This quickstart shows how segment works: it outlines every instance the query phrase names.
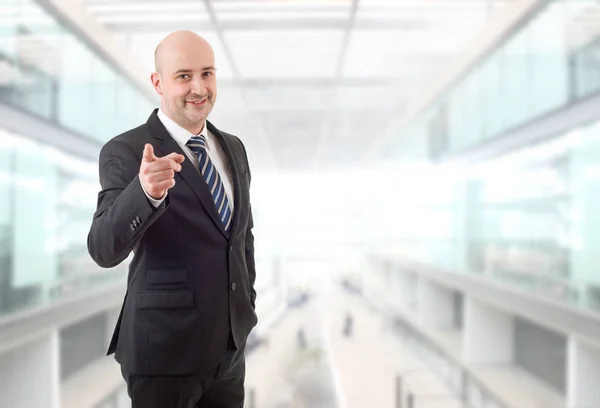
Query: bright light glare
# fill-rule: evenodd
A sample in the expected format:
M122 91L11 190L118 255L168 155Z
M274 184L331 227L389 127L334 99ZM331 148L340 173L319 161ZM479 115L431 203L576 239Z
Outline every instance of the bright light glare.
M201 25L210 21L208 16L204 13L166 13L142 15L106 15L97 17L98 21L105 23L149 23L194 21Z
M163 3L141 2L140 3L104 4L99 4L89 5L87 8L91 11L98 14L105 13L115 13L117 14L129 12L142 12L146 13L157 12L172 12L174 11L189 12L205 11L206 9L203 2L189 2L179 3L175 2Z
M248 10L269 11L278 11L288 9L292 9L297 10L302 9L307 10L330 9L349 9L352 0L304 0L300 1L244 1L243 3L237 2L217 2L214 6L216 11L238 11L241 9Z
M347 19L350 15L350 11L321 11L317 12L309 11L304 12L292 11L288 12L276 11L264 11L266 12L255 13L257 12L249 13L234 12L228 13L221 13L218 15L218 19L225 22L238 21L265 20L303 20L338 19Z

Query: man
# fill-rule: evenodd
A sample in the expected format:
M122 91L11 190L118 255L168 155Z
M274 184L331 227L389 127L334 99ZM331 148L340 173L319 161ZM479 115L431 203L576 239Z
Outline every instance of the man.
M102 148L99 159L101 191L88 239L89 254L100 267L114 267L134 253L129 270L127 292L108 351L120 364L134 408L230 408L243 406L245 369L244 350L247 337L256 324L254 283L255 277L253 222L249 197L250 173L245 148L237 137L220 131L206 120L214 105L217 93L213 49L204 39L191 32L177 31L164 38L155 50L155 71L151 77L154 88L161 98L160 109L153 111L146 123L113 138Z

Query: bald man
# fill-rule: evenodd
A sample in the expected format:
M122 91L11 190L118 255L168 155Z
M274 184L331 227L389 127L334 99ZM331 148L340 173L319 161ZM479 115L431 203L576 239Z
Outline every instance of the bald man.
M145 123L113 138L102 147L99 159L99 174L101 189L88 238L88 251L100 267L113 268L134 253L129 268L127 291L108 351L120 364L134 408L241 408L244 402L245 350L246 339L257 322L255 311L255 274L253 222L249 198L250 170L244 145L238 137L219 130L207 120L217 96L214 54L210 44L192 32L178 31L164 38L155 50L155 71L151 76L152 83L160 98L160 108L153 111Z

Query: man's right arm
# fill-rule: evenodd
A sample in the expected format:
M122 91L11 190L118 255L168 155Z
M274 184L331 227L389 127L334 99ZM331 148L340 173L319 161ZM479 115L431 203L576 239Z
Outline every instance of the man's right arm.
M147 194L141 184L139 176L141 158L134 153L129 146L121 142L111 141L102 148L99 159L99 170L101 190L98 196L97 207L88 236L88 250L91 256L99 266L109 268L117 265L127 258L132 250L143 236L148 227L165 211L169 204L169 197L164 197L164 201L158 200L151 203Z
M155 208L158 208L164 201L166 197L166 193L162 198L158 199L155 199L153 198L144 190L145 195Z

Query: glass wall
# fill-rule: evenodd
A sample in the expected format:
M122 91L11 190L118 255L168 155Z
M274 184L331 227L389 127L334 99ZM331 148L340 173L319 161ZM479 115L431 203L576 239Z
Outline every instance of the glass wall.
M470 266L471 270L528 286L547 285L546 290L555 291L562 296L567 295L568 290L570 238L569 233L569 209L571 194L568 157L549 158L547 162L535 165L512 168L503 166L498 172L475 182L478 192L473 216L477 224L474 228L475 235L471 248Z
M394 252L442 271L475 274L489 277L534 293L538 293L582 307L600 310L600 276L597 272L600 256L600 127L599 121L580 127L541 143L469 169L452 169L434 166L429 171L415 170L409 173L398 171L394 176L399 189L386 197L391 206L383 213L395 215L380 222L374 218L370 222L370 243L378 251L386 244L392 246ZM409 174L412 184L401 181Z
M389 238L405 249L408 255L441 270L468 272L486 275L529 290L534 290L575 304L600 310L600 279L596 269L600 255L600 213L597 209L600 202L600 139L600 124L590 124L561 135L546 135L554 140L521 151L477 169L467 175L445 170L409 189L399 181L393 181L401 193L390 197L396 219L388 224L394 232L383 234L385 226L373 221L376 239L371 241L382 245ZM547 0L540 9L450 86L399 135L390 150L407 159L439 159L497 137L542 115L547 115L600 91L600 3L595 0ZM411 173L411 180L423 180L418 170ZM428 205L429 198L442 205Z
M600 23L595 17L600 9L600 3L594 0L548 0L543 8L505 40L500 43L445 90L435 102L420 114L394 143L411 145L416 140L430 140L430 149L425 154L434 158L458 152L500 135L504 132L560 108L600 90Z
M600 121L574 129L549 141L512 154L476 170L477 174L470 177L469 182L473 189L472 207L468 214L471 230L468 236L469 260L468 271L483 274L583 306L600 310L600 279L596 271L600 250L600 217L597 209L600 202Z
M0 129L0 186L4 192L0 200L0 314L12 312L23 308L46 303L72 292L106 282L113 282L126 277L125 264L109 271L100 269L89 257L86 244L89 227L95 209L97 193L99 189L96 163L80 160L55 149L6 132Z
M34 0L4 0L0 6L0 100L101 142L106 141L119 133L144 122L157 103L97 54L65 24L61 23Z
M4 131L0 127L0 184L5 192L0 199L0 315L49 302L70 292L101 283L125 279L124 266L106 271L96 266L87 253L87 235L96 204L98 189L97 163L82 160L58 150ZM64 22L59 20L35 0L4 0L0 5L0 103L7 103L59 126L101 143L145 121L156 103L150 97L100 56Z

